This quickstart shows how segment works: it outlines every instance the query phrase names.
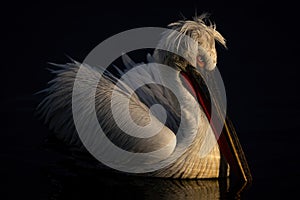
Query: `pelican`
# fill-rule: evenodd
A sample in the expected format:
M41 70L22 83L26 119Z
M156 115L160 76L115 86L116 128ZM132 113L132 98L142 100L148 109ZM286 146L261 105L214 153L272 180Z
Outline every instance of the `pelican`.
M215 69L217 62L217 52L215 47L217 43L226 48L225 38L216 29L215 24L210 21L207 13L193 18L193 20L182 20L169 24L167 27L193 39L197 44L196 50L188 45L181 49L183 55L197 58L195 62L191 63L179 56L160 49L155 49L152 55L147 56L148 61L147 65L158 63L147 67L138 68L132 73L126 73L139 66L125 54L122 57L125 69L113 66L114 71L105 71L98 66L91 66L73 60L69 63L58 65L59 69L51 71L56 75L54 79L49 82L49 87L43 91L46 95L37 108L38 112L58 138L64 141L67 145L80 151L87 151L82 139L78 134L78 130L74 121L74 114L80 117L84 128L79 131L98 130L95 126L91 125L88 117L92 115L94 108L99 123L106 135L101 139L109 141L115 145L102 145L92 144L92 149L103 148L104 155L111 155L107 162L111 161L117 167L125 165L124 171L131 172L137 172L144 176L187 179L217 178L228 177L233 169L240 171L245 180L250 179L249 170L239 143L231 125L225 118L224 132L220 138L216 138L210 123L208 114L205 110L205 104L199 104L199 90L203 87L199 81L201 77L196 73L201 70L209 73ZM88 105L91 95L84 89L77 88L77 95L81 101L78 107L74 109L74 87L76 80L88 85L97 82L93 99L94 105ZM113 153L115 146L124 150L124 157L130 151L130 156L119 162ZM178 38L170 34L162 35L162 44L167 46ZM172 85L180 95L181 102L169 88L161 86L164 84ZM143 87L135 88L138 81L145 83ZM208 145L213 146L203 154L203 147ZM118 81L125 73L128 81ZM151 129L158 129L157 135L151 135ZM186 121L184 127L180 127L180 121ZM147 155L142 159L138 160L141 153ZM181 139L176 138L180 128ZM145 171L139 169L139 164L145 167ZM162 66L166 65L170 67L171 71ZM99 163L103 167L110 167L104 164ZM149 84L153 82L163 84ZM81 71L81 77L77 74ZM150 137L138 137L146 135ZM126 165L127 161L132 165ZM153 164L160 167L155 168Z

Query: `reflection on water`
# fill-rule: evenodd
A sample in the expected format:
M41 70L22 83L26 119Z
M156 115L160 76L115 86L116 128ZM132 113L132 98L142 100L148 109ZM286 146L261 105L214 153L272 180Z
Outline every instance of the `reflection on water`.
M114 172L105 172L93 169L89 169L80 167L76 167L70 163L66 162L63 164L56 164L53 166L46 167L45 172L51 185L50 198L51 199L101 199L109 197L109 199L162 199L217 199L240 198L240 191L233 189L229 179L224 179L218 180L214 179L206 180L177 180L171 179L149 178L139 177L113 173Z

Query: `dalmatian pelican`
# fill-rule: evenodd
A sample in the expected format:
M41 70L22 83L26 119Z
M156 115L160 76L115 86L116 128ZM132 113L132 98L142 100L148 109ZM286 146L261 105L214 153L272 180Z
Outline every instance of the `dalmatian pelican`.
M106 71L97 85L96 90L94 107L99 122L110 141L120 148L132 154L128 160L135 160L138 153L145 153L154 151L163 147L168 146L158 154L140 162L150 163L157 157L167 159L177 155L173 152L176 145L176 136L181 119L188 122L183 131L186 138L193 137L193 140L180 155L169 164L152 171L140 173L144 176L189 179L213 178L228 177L232 172L238 174L245 181L251 181L251 175L243 152L233 127L227 116L222 133L219 138L214 137L213 129L209 121L210 114L207 110L208 104L214 101L205 98L205 90L200 92L203 88L199 71L204 71L208 74L215 70L217 62L217 53L215 45L219 44L226 48L225 38L216 30L215 24L210 21L207 13L193 18L193 20L181 20L170 24L168 28L188 36L197 42L198 47L196 51L188 46L184 48L184 55L196 54L196 64L190 63L181 57L160 49L155 49L153 53L147 56L149 63L160 63L171 67L175 71L172 75L159 66L139 69L131 78L136 81L138 76L144 77L156 83L158 79L171 84L176 83L177 91L181 92L184 101L179 103L173 92L159 84L148 84L139 88L131 95L126 94L126 90L136 83L132 82L118 86L116 91L116 80L127 71L134 68L137 64L126 55L121 56L126 69L120 69L114 65L115 72ZM81 107L72 112L72 96L75 79L79 79L88 84L93 81L98 80L101 69L72 60L70 63L56 65L59 69L51 71L56 75L54 79L49 82L49 87L43 90L45 97L37 108L39 114L54 132L58 138L79 151L86 151L78 134L74 122L73 114L75 112L83 118L92 114L88 107ZM128 131L137 132L135 128L128 122L130 117L136 125L145 126L154 118L152 127L161 126L159 115L161 107L150 107L158 104L162 106L166 117L165 122L157 135L147 138L138 138L124 133L122 129L118 127L118 123L125 125ZM204 156L199 153L204 144L210 141L214 146ZM161 40L167 45L177 39L170 35L163 35ZM79 93L83 99L88 95L83 88ZM84 71L84 75L80 77L76 76L80 68ZM112 112L112 107L120 112L116 117ZM129 118L123 114L127 108L130 112ZM209 141L204 139L204 133L210 134ZM128 100L128 104L124 103L122 99ZM106 151L112 151L108 146ZM82 105L88 101L81 101ZM114 95L114 103L111 102ZM112 156L112 160L117 159ZM99 166L104 166L99 162Z

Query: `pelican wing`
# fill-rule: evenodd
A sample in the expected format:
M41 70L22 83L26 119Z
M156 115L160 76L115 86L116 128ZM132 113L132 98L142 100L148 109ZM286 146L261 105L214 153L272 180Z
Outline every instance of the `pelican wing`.
M149 106L157 103L161 103L168 105L167 101L168 97L164 97L164 89L158 86L152 85L148 87L144 87L136 93L128 94L136 81L117 84L118 80L115 76L107 71L104 72L102 68L95 68L75 61L62 65L55 65L59 69L51 71L56 77L49 82L49 87L42 92L46 95L37 108L38 113L55 133L57 137L66 143L79 149L83 149L82 143L75 128L72 109L72 96L75 79L79 79L83 83L92 87L95 82L98 83L95 96L95 105L90 105L88 110L83 104L87 102L85 98L90 95L84 90L80 91L82 100L81 105L75 112L79 113L84 122L92 113L92 109L95 108L99 123L108 138L121 149L132 152L150 152L159 149L168 144L175 139L174 133L168 127L163 125L158 118L155 117L155 113L150 113ZM152 134L144 131L140 137L135 137L125 132L118 126L121 124L134 132L134 128L131 129L132 121L139 126L145 126L151 122L153 127L157 127L161 126L162 128L154 137L145 137ZM171 109L168 112L168 124L172 129L176 129L176 123L171 122L178 118ZM152 79L151 72L144 70L134 74L141 76L140 81L147 79ZM131 66L124 60L128 70L136 65L131 61ZM131 121L124 113L129 108ZM112 105L118 113L117 118L113 114ZM164 152L169 155L173 150L173 147ZM79 68L81 68L81 75L77 76ZM112 101L114 91L114 98L118 101ZM161 157L166 157L162 153ZM125 103L127 99L129 104Z

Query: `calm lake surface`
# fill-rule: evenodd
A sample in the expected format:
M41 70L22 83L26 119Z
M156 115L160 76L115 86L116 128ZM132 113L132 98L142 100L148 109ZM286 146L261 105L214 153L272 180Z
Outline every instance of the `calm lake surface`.
M71 157L64 155L58 151L53 151L45 147L45 135L49 130L39 121L32 116L33 108L32 103L15 109L18 114L7 112L3 121L1 146L3 149L0 154L2 162L1 167L2 191L3 199L94 199L210 199L229 199L233 198L242 199L285 199L299 195L299 164L297 156L298 149L297 141L283 135L288 133L275 131L265 132L238 132L243 147L253 175L253 183L239 194L239 185L227 179L219 180L176 180L134 177L98 171L85 166L78 166Z

